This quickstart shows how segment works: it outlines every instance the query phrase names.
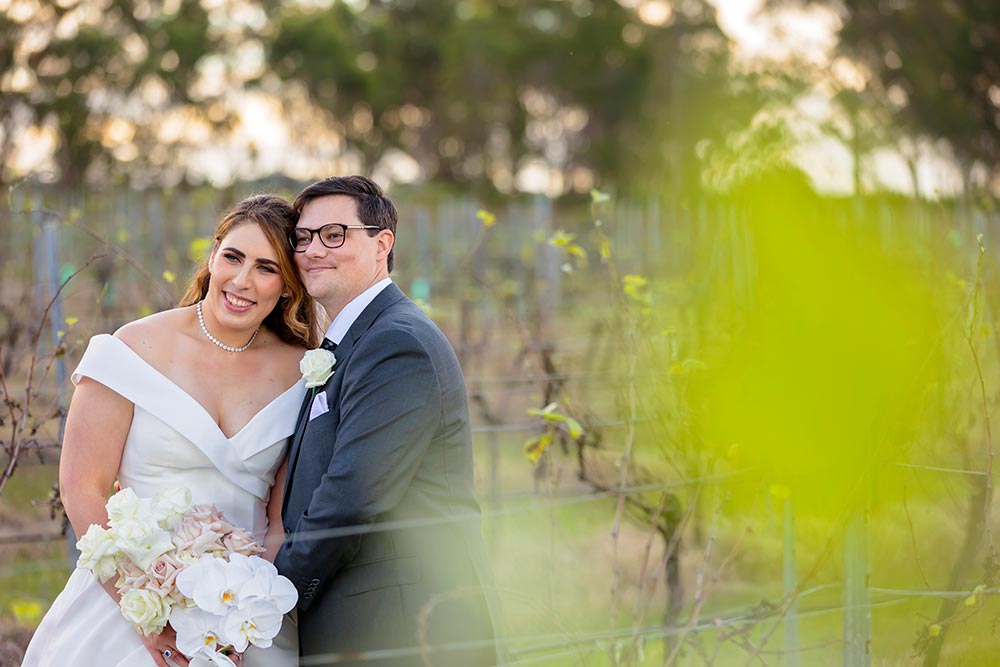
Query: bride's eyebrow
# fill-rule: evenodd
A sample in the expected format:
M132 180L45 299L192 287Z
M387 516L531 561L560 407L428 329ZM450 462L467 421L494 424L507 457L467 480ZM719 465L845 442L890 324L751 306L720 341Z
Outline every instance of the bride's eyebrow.
M266 258L258 258L254 261L258 264L262 264L272 266L278 268L279 266L277 261ZM238 256L242 259L246 260L246 254L242 251L232 247L226 247L222 251L229 252Z

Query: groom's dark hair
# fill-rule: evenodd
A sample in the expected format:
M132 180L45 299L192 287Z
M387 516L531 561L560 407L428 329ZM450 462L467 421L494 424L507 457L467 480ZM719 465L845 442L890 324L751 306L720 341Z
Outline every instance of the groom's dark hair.
M353 176L332 177L313 183L302 190L297 196L293 204L296 215L299 216L307 203L319 197L338 195L348 196L355 200L359 220L363 224L389 230L395 235L398 216L395 206L379 185L364 176L352 175ZM390 250L387 259L387 271L392 272L394 261L393 250ZM379 230L367 230L370 236L375 236Z

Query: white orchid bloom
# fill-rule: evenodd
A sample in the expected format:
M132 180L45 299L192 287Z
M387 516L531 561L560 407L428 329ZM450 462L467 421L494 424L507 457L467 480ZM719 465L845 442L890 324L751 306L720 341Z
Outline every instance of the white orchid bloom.
M208 656L208 658L215 667L236 667L235 663L227 656L220 652L211 652Z
M169 622L176 632L177 649L188 656L205 655L206 658L208 653L214 653L216 647L220 640L222 618L196 607L187 608L179 606L174 608L170 616Z
M257 569L264 568L270 568L277 575L277 571L273 564L257 556L252 557L237 553L233 553L229 555L229 564L233 567L242 569L252 575Z
M263 648L271 647L273 639L280 629L283 615L273 603L265 600L256 600L247 604L231 610L225 620L223 630L223 639L238 651L242 652L251 644Z
M238 596L241 588L251 577L251 572L243 566L231 564L221 558L205 555L196 562L186 568L177 576L176 583L181 593L192 599L199 608L212 614L225 615L238 604Z
M271 563L254 555L251 559L256 559L267 566L260 566L255 569L251 578L241 589L239 594L240 606L262 600L273 604L281 614L287 613L296 605L298 598L297 590L290 580L280 575Z
M234 663L226 656L220 653L214 652L206 652L192 657L189 663L189 667L236 667Z

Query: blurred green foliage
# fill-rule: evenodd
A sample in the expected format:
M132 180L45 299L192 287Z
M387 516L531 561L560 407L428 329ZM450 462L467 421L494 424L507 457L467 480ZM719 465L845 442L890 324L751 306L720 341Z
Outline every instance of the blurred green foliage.
M923 431L928 388L945 374L939 342L943 326L963 303L944 299L935 276L918 263L907 243L885 247L880 229L848 216L838 223L812 193L782 178L758 183L743 199L747 215L739 232L754 263L737 291L727 280L706 275L715 321L729 330L726 342L704 353L709 368L696 386L696 395L706 408L698 427L705 442L739 445L743 462L760 467L770 479L786 484L798 498L799 511L819 512L834 521L851 507L863 507L870 497L868 485L903 473L885 464L901 461L914 433ZM878 503L890 500L880 493Z

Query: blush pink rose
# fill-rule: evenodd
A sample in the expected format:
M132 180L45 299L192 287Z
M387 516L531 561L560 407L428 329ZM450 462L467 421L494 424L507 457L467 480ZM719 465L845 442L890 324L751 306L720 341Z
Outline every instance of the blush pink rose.
M222 541L223 533L216 532L209 526L193 517L185 517L177 527L172 538L174 545L178 552L182 552L190 556L198 557L204 554L223 551Z
M228 535L223 538L223 546L231 553L237 553L248 556L264 553L264 549L259 545L250 534L241 529L235 529Z
M232 531L234 527L214 505L204 504L193 506L189 515L197 521L210 528L214 532L225 535Z
M150 581L149 590L159 593L163 597L170 597L180 602L185 598L176 588L175 579L184 566L173 555L165 554L154 561L147 573Z
M175 546L179 549L181 545L194 541L203 531L202 524L194 518L185 516L173 531L172 540Z
M134 563L126 558L120 567L120 575L119 579L116 583L116 588L123 594L129 590L145 588L150 583L150 579L147 573L142 570Z
M192 506L187 515L203 523L209 523L223 520L223 514L218 508L211 504L198 504Z

